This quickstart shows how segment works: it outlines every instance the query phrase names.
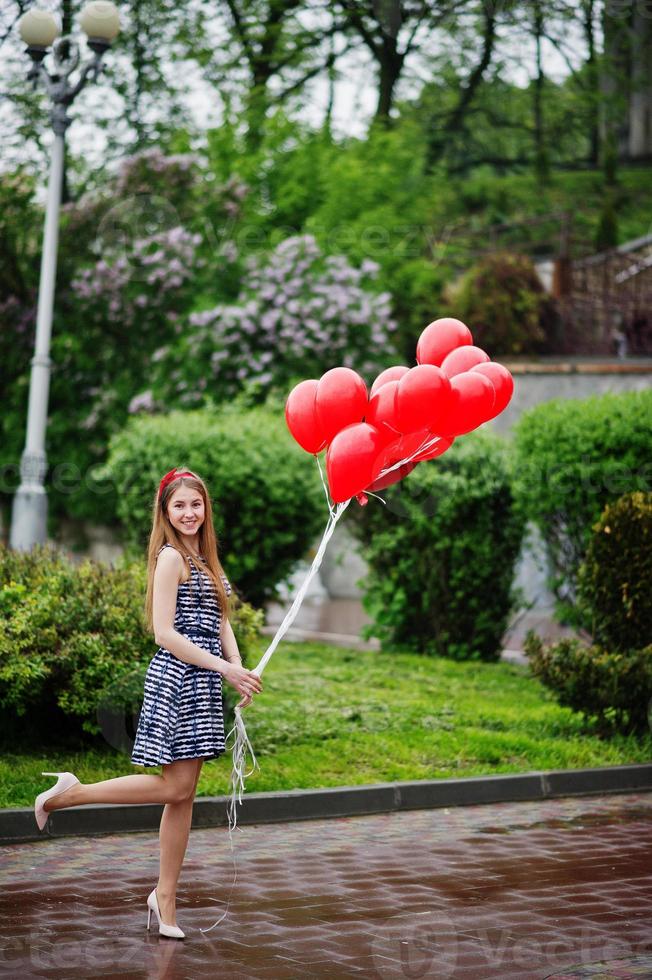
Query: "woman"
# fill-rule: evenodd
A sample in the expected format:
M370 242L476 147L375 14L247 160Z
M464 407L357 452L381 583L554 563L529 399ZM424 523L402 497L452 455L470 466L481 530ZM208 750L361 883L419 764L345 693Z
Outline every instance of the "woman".
M147 625L160 647L149 664L145 679L144 695L131 762L145 767L162 766L162 775L134 774L84 785L71 772L42 774L59 776L56 785L36 797L35 814L39 829L44 829L51 810L94 803L165 803L160 826L160 866L158 883L147 899L149 930L152 910L156 915L161 935L182 939L186 937L176 923L176 890L191 827L193 803L202 763L225 752L222 688L222 676L243 696L239 707L250 704L254 694L263 691L260 676L242 666L237 644L228 616L228 596L232 590L219 562L210 498L203 480L191 471L174 468L162 478L155 498L148 553L148 583L145 609Z

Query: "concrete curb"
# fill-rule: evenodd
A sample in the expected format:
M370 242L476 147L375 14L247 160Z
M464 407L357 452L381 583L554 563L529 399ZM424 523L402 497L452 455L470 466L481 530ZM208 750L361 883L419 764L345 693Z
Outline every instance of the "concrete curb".
M254 824L271 822L334 818L406 810L501 802L546 800L557 797L648 791L652 792L652 764L629 765L571 770L536 771L527 773L351 786L244 794L242 805L238 805L238 824ZM98 804L52 812L45 832L38 832L32 807L0 810L0 845L70 836L87 836L157 830L162 812L162 805L112 805ZM226 807L228 796L196 798L193 812L193 828L228 827Z

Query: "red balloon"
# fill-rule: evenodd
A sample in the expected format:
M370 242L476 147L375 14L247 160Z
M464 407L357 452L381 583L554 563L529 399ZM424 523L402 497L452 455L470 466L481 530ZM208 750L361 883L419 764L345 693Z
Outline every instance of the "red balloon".
M369 491L377 491L383 489L400 481L412 471L416 465L415 461L405 464L376 480L370 486L366 488Z
M427 429L421 429L414 432L403 435L388 447L388 451L394 456L394 461L409 459L423 445L433 436Z
M417 461L409 459L426 440L428 433L423 430L401 436L385 446L385 456L382 469L386 469L403 460L410 460L390 472L381 476L367 489L372 490L383 489L401 480L413 470Z
M286 422L291 433L300 446L309 453L318 453L325 447L326 441L317 420L315 403L318 381L311 379L302 381L294 387L290 393L286 402L285 413Z
M376 393L370 398L365 416L365 421L377 428L386 443L395 441L400 434L396 428L396 391L398 382L394 380L386 383L377 389Z
M361 492L376 480L384 465L387 457L382 437L376 428L365 422L359 422L346 427L335 435L327 450L326 459L326 467L329 487L332 499L337 503L346 501Z
M405 366L393 366L381 372L375 380L372 385L370 393L370 399L380 387L390 381L397 381L410 370Z
M427 461L436 458L446 452L455 441L453 437L445 437L441 436L436 444L415 457L415 462Z
M400 432L407 433L426 428L434 428L442 416L447 416L451 400L450 382L441 369L431 364L422 364L411 369L397 382L396 401L396 427Z
M366 386L362 378L352 369L345 367L336 367L326 372L319 381L315 400L317 420L327 442L331 442L335 435L349 425L360 422L364 418L368 403Z
M492 414L488 418L493 418L502 412L509 403L512 397L514 389L514 380L509 370L497 362L476 364L470 371L480 373L487 376L494 386L496 394L496 399Z
M471 331L462 321L449 317L444 317L431 322L422 332L417 343L416 359L419 364L429 364L440 366L447 355L457 347L473 343Z
M455 376L450 382L453 395L452 407L446 418L442 419L435 431L439 434L449 437L465 434L476 428L491 417L495 401L495 391L492 383L484 374L469 371Z
M476 365L490 361L489 355L485 351L478 347L473 345L465 345L455 349L446 356L441 366L442 370L450 380L455 376L469 370Z

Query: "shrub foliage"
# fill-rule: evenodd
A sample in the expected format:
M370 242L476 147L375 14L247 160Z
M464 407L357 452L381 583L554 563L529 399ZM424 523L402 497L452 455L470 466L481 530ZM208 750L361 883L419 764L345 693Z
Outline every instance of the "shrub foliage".
M583 713L588 722L595 722L605 735L617 730L630 733L643 734L648 730L652 697L652 645L630 651L610 651L599 645L588 646L578 639L569 638L547 645L530 630L525 643L532 673L555 693L560 703Z
M475 343L493 354L526 354L539 353L548 349L547 336L554 323L554 310L532 263L527 256L502 252L488 256L467 272L457 284L446 291L446 298L452 304L451 313L471 325Z
M364 604L375 621L368 634L379 636L384 647L398 647L459 659L498 660L502 638L515 597L511 585L523 535L523 522L513 503L506 446L499 438L483 432L466 436L439 459L419 464L406 479L385 491L386 507L371 498L366 507L354 514L352 529L361 541L370 572L363 584L365 591Z
M165 415L135 417L111 442L108 462L102 474L106 487L116 493L115 509L122 522L126 543L139 554L145 549L151 524L151 506L158 481L173 465L186 466L200 474L211 491L214 521L222 562L243 598L258 607L275 594L277 585L292 572L297 562L303 558L326 519L323 493L315 463L291 438L281 414L260 408L246 411L231 407L218 410L175 411Z
M0 706L4 715L3 728L22 719L30 727L48 729L47 721L61 729L99 735L98 709L112 707L137 712L143 689L144 673L157 647L144 622L146 563L124 560L113 568L89 559L75 566L66 555L48 545L23 553L0 546ZM262 622L262 615L234 596L231 620L245 666L252 653ZM229 686L224 684L225 699Z
M515 487L517 498L526 515L539 529L545 541L554 576L552 586L570 616L590 628L576 605L577 579L580 565L585 557L593 526L597 522L604 507L625 493L652 491L652 390L619 394L607 394L582 400L552 400L527 411L518 422L515 432Z
M615 651L642 648L652 639L652 493L637 492L625 495L613 504L607 506L595 527L587 552L586 559L579 572L579 597L591 619L591 631L596 641Z

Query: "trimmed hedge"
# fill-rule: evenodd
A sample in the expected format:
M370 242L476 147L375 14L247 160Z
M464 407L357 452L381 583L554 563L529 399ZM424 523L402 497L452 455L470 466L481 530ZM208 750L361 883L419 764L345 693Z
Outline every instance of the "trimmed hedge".
M295 443L287 430L282 414L263 407L247 410L229 406L218 410L175 411L165 415L136 417L111 440L108 460L102 476L117 493L116 511L121 521L127 546L140 554L146 549L151 523L152 500L161 475L175 465L186 466L200 474L212 495L213 517L222 562L242 597L258 607L277 595L277 584L288 578L328 519L316 462Z
M652 644L636 651L612 652L599 645L587 646L577 639L564 639L549 645L544 645L541 639L530 630L524 642L532 673L556 694L559 703L581 712L589 723L596 723L602 733L609 734L615 731L642 734L648 731L652 720Z
M592 634L597 642L615 651L643 648L652 638L652 493L644 494L640 492L626 495L606 507L594 529L585 560L578 573L579 599L590 618Z
M558 399L540 405L524 413L515 428L515 491L519 505L540 531L545 542L553 571L552 586L569 620L590 628L576 604L579 566L585 557L593 528L605 506L625 493L652 490L652 390L619 394L607 394L582 400Z
M652 723L652 588L652 494L635 493L626 495L607 507L594 527L586 558L578 573L580 610L591 627L595 645L588 646L578 639L563 640L546 646L530 631L525 646L532 672L554 691L560 703L583 712L586 719L596 720L600 730L606 733L616 731L644 733Z
M515 508L510 481L508 444L491 433L477 431L458 440L444 456L418 465L406 479L383 492L386 506L371 498L365 508L356 507L349 525L360 540L370 573L363 582L365 607L375 622L366 629L367 635L378 635L384 648L400 648L457 659L498 660L501 652L501 642L515 599L512 584L524 530L524 520Z
M23 729L46 736L51 731L70 734L106 735L103 725L111 711L137 715L142 697L145 671L157 648L154 639L145 627L144 610L146 583L146 562L121 561L113 568L89 559L76 566L50 545L38 546L23 554L0 545L0 706L2 710L2 729L5 736ZM231 620L245 667L257 641L264 616L233 596ZM223 687L226 707L231 708L240 695L226 682Z

